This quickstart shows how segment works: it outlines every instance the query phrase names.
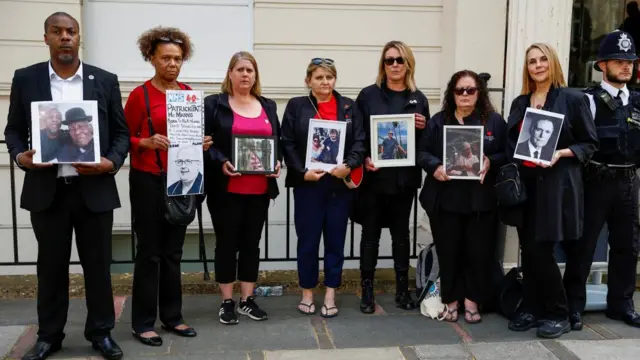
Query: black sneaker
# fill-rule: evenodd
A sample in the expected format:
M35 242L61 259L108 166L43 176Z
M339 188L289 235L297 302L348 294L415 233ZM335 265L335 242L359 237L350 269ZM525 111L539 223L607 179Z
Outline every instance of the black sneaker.
M260 307L256 304L253 296L249 296L245 301L240 300L238 308L238 312L239 314L247 316L253 320L260 321L268 319L268 316L266 312L259 308Z
M221 323L231 325L239 323L237 315L235 311L235 302L231 299L227 299L222 302L219 312L219 318Z

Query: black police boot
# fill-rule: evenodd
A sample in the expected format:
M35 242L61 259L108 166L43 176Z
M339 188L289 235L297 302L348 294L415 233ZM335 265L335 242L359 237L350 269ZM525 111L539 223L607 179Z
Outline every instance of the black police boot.
M414 310L416 307L414 300L413 300L409 291L408 280L408 272L396 272L396 290L395 299L396 307L406 310Z
M562 335L571 331L571 326L569 321L570 320L566 319L561 321L551 320L546 321L538 328L537 332L537 336L542 338L549 339L554 339L559 337Z
M583 323L582 318L580 312L574 312L569 315L569 321L571 326L571 330L576 331L581 331L583 328Z
M363 274L361 280L361 289L362 293L361 297L360 308L361 312L368 314L373 314L375 311L374 285L374 278L373 274Z
M508 328L513 331L527 331L533 328L541 326L538 320L533 314L526 312L520 312L511 319L508 324Z

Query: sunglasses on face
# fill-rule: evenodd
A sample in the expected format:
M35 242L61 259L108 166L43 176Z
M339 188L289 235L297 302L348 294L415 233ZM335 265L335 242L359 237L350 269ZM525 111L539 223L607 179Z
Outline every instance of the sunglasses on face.
M465 88L456 88L454 89L454 93L459 96L463 95L465 92L469 95L473 95L477 92L477 88L475 87L469 87Z
M315 65L319 65L323 63L328 65L332 65L334 64L334 60L329 58L313 58L311 61L311 63Z
M405 62L404 58L402 57L388 57L384 59L384 61L385 65L390 66L394 64L394 62L396 62L400 65L404 64Z

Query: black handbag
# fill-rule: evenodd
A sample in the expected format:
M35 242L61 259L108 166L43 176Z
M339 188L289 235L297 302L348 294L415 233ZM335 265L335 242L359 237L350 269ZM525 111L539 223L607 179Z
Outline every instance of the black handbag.
M167 190L167 175L165 170L163 169L159 151L156 148L156 162L160 169L160 174L162 181L164 201L164 212L165 218L170 224L181 226L188 226L194 219L196 215L196 207L198 200L196 195L169 196ZM149 131L152 137L155 133L151 118L148 91L145 85L143 86Z
M494 187L498 205L502 208L509 208L524 203L527 199L527 194L525 186L521 179L517 163L510 163L503 166L499 169Z

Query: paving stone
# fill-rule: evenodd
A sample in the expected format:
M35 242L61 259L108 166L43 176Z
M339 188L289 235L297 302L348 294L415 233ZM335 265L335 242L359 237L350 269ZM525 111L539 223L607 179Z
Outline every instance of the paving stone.
M559 341L560 343L575 354L582 360L599 360L603 359L612 360L635 360L639 358L640 354L640 342L636 339L621 339L617 340L595 341L579 341L565 340Z
M27 326L0 326L0 359L2 359L9 354L14 345L27 328Z
M419 359L422 360L472 360L473 356L468 351L464 349L462 345L425 345L421 346L416 346L415 349Z
M370 360L374 359L379 360L406 360L397 347L392 348L353 349L318 350L296 351L287 351L265 352L265 360L297 360L301 359L310 360L324 360L328 359L335 360Z
M331 337L337 348L366 347L406 346L432 344L445 344L460 343L460 338L451 325L426 318L422 316L350 316L340 316L326 321Z
M636 328L630 326L621 321L617 321L608 318L601 312L597 313L589 313L584 317L584 321L586 325L597 324L603 327L611 332L621 338L627 338L640 339L640 330Z
M28 325L37 324L36 300L29 299L9 300L3 300L0 301L0 326L17 325Z
M473 355L475 360L494 360L498 359L531 360L558 360L558 358L548 349L538 342L511 342L509 343L481 343L468 345L469 350Z

